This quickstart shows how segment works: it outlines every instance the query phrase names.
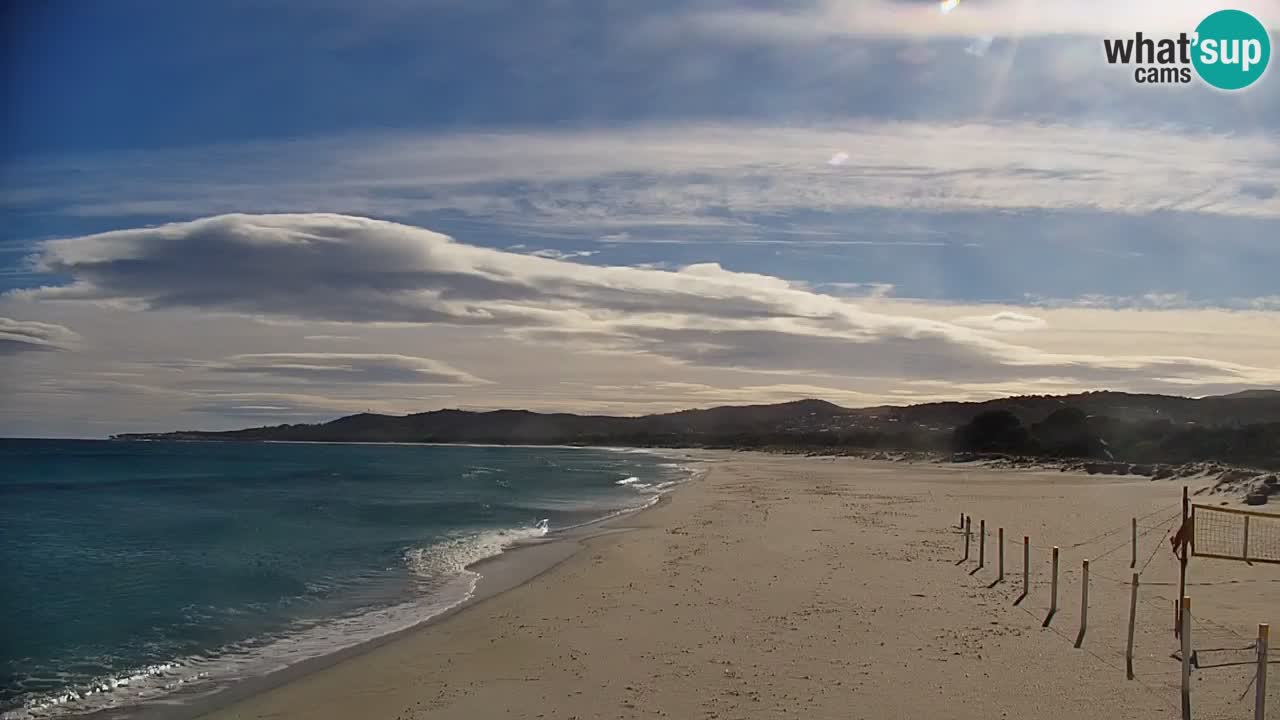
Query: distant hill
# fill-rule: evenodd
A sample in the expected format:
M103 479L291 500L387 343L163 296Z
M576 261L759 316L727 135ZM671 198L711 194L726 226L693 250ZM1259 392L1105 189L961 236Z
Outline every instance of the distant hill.
M984 435L982 429L966 428L976 417L1007 414L999 423L1007 449L1059 457L1080 455L1153 462L1175 456L1181 459L1280 465L1280 391L1255 391L1200 399L1103 391L1061 396L1020 396L980 402L950 402L852 409L814 399L767 405L727 406L634 417L540 413L523 410L470 411L447 409L402 416L362 413L319 424L280 425L222 432L185 431L114 436L120 440L298 441L438 443L621 445L629 446L770 448L775 447L889 449L941 452L976 449L965 445Z
M169 433L118 435L118 439L284 440L303 441L479 443L512 444L671 444L699 443L734 434L812 430L840 424L836 419L859 412L819 400L803 400L784 404L724 407L636 417L538 413L524 410L502 410L479 412L450 409L400 416L361 413L320 424L281 425L223 432L186 431Z
M1280 399L1280 389L1258 389L1254 390L1247 390L1225 395L1213 396L1221 399Z

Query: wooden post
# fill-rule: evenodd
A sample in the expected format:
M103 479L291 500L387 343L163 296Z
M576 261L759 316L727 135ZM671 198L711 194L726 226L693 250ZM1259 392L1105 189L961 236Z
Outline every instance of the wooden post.
M1134 680L1134 675L1133 665L1136 611L1138 595L1139 577L1139 573L1136 572L1132 574L1127 646L1126 653L1126 669L1127 679Z
M1248 563L1249 557L1249 538L1250 516L1246 515L1244 516L1243 535L1243 549L1242 556L1244 561Z
M970 554L971 535L969 525L966 519L964 534L965 541L964 550L964 554L962 562L968 561Z
M1181 602L1180 636L1181 642L1181 707L1183 720L1191 720L1190 688L1191 646L1190 635L1191 613L1191 598L1183 596Z
M1051 590L1051 598L1050 613L1056 611L1057 607L1058 588L1059 564L1059 546L1053 546L1052 551L1052 567Z
M1029 561L1030 555L1029 536L1024 536L1024 554L1023 552L1024 564L1023 579L1024 589L1023 594L1025 595L1029 594Z
M1082 578L1081 601L1080 626L1077 638L1074 647L1081 648L1087 627L1088 594L1089 586L1089 559L1084 559L1082 565Z
M1179 553L1179 591L1178 598L1184 598L1186 594L1187 545L1185 538ZM1182 492L1182 524L1179 530L1186 529L1188 520L1189 508L1188 488L1184 485ZM1175 636L1181 630L1181 610L1175 618Z
M1058 588L1059 552L1059 548L1055 545L1052 549L1051 593L1050 609L1041 627L1048 627L1056 613L1057 608Z
M1138 542L1137 521L1136 517L1132 519L1132 526L1131 557L1131 569L1135 569L1138 552Z
M1258 628L1257 651L1258 656L1256 678L1255 720L1265 720L1266 683L1269 637L1269 624L1260 624Z
M1004 531L1002 527L998 529L998 575L997 582L1003 582L1004 576Z
M960 513L960 519L958 527L959 529L963 529L965 525L965 518L964 513Z
M985 520L980 520L979 542L979 546L978 569L982 569L985 564Z

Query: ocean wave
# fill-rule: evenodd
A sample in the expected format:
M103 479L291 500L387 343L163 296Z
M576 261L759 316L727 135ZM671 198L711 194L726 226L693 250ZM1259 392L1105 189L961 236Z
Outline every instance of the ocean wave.
M556 529L555 533L561 533L594 525L625 515L645 509L655 504L661 499L660 494L648 495L644 502L638 505L623 507L607 514L590 520Z
M466 533L461 533L443 541L421 548L410 548L404 552L405 563L411 572L422 581L428 584L450 576L470 572L466 569L477 562L497 555L517 542L544 536L550 532L549 519L543 519L531 527L524 527Z
M211 650L148 665L85 682L83 674L67 689L43 695L26 695L24 706L1 713L2 720L29 720L74 715L160 701L166 703L203 697L249 677L259 677L304 661L406 629L454 608L472 597L481 575L467 568L520 542L601 522L653 505L664 494L697 474L688 467L674 462L662 463L655 473L649 463L637 477L628 474L630 463L594 463L591 468L558 467L555 472L599 472L591 491L574 500L562 491L551 499L535 498L528 505L566 503L565 507L526 508L509 493L500 508L521 511L515 517L553 517L558 525L553 531L548 520L522 527L460 533L421 547L409 547L387 559L409 572L410 586L397 571L396 590L341 616L299 620L278 632L263 634ZM360 521L375 521L381 526L418 527L429 514L444 513L455 519L474 512L478 525L486 521L492 508L452 502L413 503L400 499L390 503L364 497L353 506ZM211 617L249 612L252 608L233 609L194 603L183 610L187 623L205 625ZM300 590L310 595L326 595L335 590L350 591L362 584L323 576L310 578ZM502 469L475 464L467 468L481 484L502 483L514 475ZM403 594L411 588L418 590L411 598ZM594 519L570 525L588 516Z
M532 526L466 533L423 547L404 550L403 563L418 582L421 593L411 601L321 621L300 621L282 633L233 643L209 654L180 658L73 685L57 692L27 697L21 707L0 712L0 720L36 720L107 710L144 703L182 692L193 698L206 696L245 678L262 676L301 662L412 627L453 608L473 597L480 575L467 567L499 553L519 542L547 535L551 531L549 519L543 519ZM189 608L195 620L208 613L210 608Z
M121 696L116 690L129 689L131 702L170 693L187 683L207 677L207 672L184 672L188 667L188 662L176 661L147 666L118 675L96 678L90 681L73 685L54 693L36 695L25 700L23 706L0 713L2 720L30 720L109 709L120 705Z
M683 479L679 480L671 480L656 482L644 482L639 478L633 476L616 482L617 485L622 485L639 492L648 494L659 493L666 491L683 482Z
M479 465L470 467L461 473L461 477L468 480L494 474L501 474L507 472L504 469Z

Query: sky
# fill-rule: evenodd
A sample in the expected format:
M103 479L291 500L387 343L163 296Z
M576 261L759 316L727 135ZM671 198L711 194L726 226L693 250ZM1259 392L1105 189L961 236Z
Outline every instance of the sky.
M1102 38L1178 35L1224 5L1198 0L966 0L948 4L911 0L335 0L196 3L50 0L0 9L0 436L67 437L321 421L349 413L503 408L629 414L819 397L852 407L1106 389L1198 396L1280 386L1280 69L1242 91L1222 92L1203 84L1137 85L1131 68L1106 64ZM1280 0L1238 0L1230 6L1253 13L1280 40Z

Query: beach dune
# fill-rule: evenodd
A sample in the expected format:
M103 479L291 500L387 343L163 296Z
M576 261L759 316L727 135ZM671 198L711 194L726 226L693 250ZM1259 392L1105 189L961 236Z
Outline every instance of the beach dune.
M213 712L208 719L477 718L1168 718L1178 716L1180 667L1172 627L1178 568L1166 538L1175 523L1182 486L1166 481L1041 471L995 471L978 467L742 454L708 455L705 474L647 512L613 521L612 530L556 550L568 559L530 581L389 642ZM1192 675L1195 717L1252 717L1251 643L1259 622L1280 623L1280 567L1193 559L1189 578L1197 621L1192 634L1202 667ZM1124 652L1130 581L1129 522L1142 516L1139 565L1143 568L1137 628L1136 680L1125 679ZM955 527L962 512L988 523L986 568L960 563L964 540ZM1092 558L1089 625L1082 648L1073 648L1079 626L1081 562ZM1049 550L1061 547L1062 576L1058 611L1047 629ZM1023 535L1032 541L1032 591L1020 604ZM996 529L1005 527L1006 582L996 585ZM1268 707L1280 718L1280 681L1272 680Z

